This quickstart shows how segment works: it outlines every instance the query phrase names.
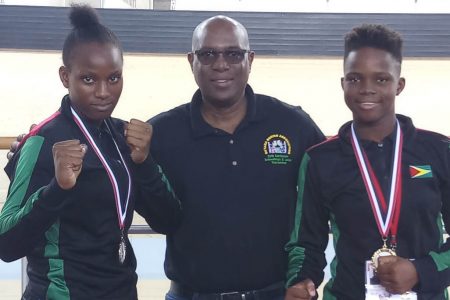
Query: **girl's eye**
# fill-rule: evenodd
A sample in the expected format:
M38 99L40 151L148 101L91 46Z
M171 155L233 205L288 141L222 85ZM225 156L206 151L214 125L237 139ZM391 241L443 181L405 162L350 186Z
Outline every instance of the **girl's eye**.
M83 76L83 81L88 84L90 84L94 82L93 78L89 76L85 76L84 78Z
M110 82L114 83L119 81L121 79L121 75L115 75L110 78Z

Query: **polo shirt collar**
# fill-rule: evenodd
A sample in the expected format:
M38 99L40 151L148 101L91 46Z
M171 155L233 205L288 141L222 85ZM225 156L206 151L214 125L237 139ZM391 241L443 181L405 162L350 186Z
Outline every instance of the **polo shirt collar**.
M222 131L213 127L205 121L201 113L202 95L199 88L194 94L191 101L190 105L191 123L192 130L195 137L199 137L212 134L216 134ZM241 123L236 130L236 132L246 127L250 123L259 121L264 118L265 115L261 107L261 103L257 100L253 91L251 87L247 84L245 91L245 96L247 103L247 109L246 114L244 118Z

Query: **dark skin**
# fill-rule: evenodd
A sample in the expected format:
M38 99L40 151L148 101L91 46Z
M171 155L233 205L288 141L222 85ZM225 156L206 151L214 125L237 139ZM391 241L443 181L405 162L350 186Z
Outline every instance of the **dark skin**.
M345 101L352 112L355 129L358 135L362 139L380 142L387 136L392 133L395 127L395 97L401 93L405 86L405 79L400 76L400 64L388 51L366 47L350 52L344 63L344 76L341 80ZM396 256L388 256L379 258L379 266L377 270L377 275L380 280L381 285L385 287L388 292L395 294L401 294L411 290L419 281L418 275L414 266L410 260Z
M72 107L81 115L93 123L100 125L106 118L110 117L120 97L123 86L122 72L123 62L121 51L115 45L92 42L78 45L74 50L70 63L70 67L62 66L59 71L61 82L68 89ZM53 154L55 166L55 178L62 189L70 189L75 185L82 168L83 157L87 149L86 145L80 144L80 140L70 140L57 143L53 146ZM152 130L149 124L132 118L125 126L125 132L126 140L131 150L131 158L137 164L141 163L148 157Z
M68 90L72 105L79 115L83 116L95 124L99 124L113 112L121 94L123 85L122 72L123 61L120 49L111 44L92 43L79 44L76 48L70 62L70 67L62 66L59 71L61 81ZM55 143L52 149L55 167L55 177L61 189L71 189L76 183L78 177L82 170L82 164L84 156L88 149L86 145L81 144L79 140L68 140ZM132 118L125 126L125 133L126 141L131 151L131 159L137 164L142 163L148 157L152 132L152 127L148 123ZM12 157L24 135L20 135L15 142L11 144L8 160ZM31 125L30 130L35 126Z
M202 65L198 60L194 53L190 52L187 56L196 81L203 95L203 101L201 109L203 117L207 123L214 127L225 131L232 134L245 116L246 112L247 102L245 98L245 87L248 81L252 63L254 58L254 51L246 54L244 60L238 64L229 64L224 60L222 55L218 58L216 62L210 65ZM200 24L195 30L193 36L193 51L205 48L220 50L232 48L249 49L248 37L244 28L233 20L225 17L216 16ZM23 136L19 136L16 141L11 144L10 151L7 155L9 160L11 158Z
M196 55L192 51L188 55L188 59L196 81L203 95L203 101L201 109L203 117L207 123L216 128L221 129L232 134L245 116L247 103L245 97L245 90L254 56L253 52L246 54L244 59L241 63L235 64L231 64L227 63L221 54L213 64L205 65L201 64ZM234 22L234 20L218 16L207 20L201 24L195 29L193 37L193 51L203 49L212 49L220 51L228 49L242 49L246 50L249 48L248 37L245 30L241 25Z
M392 133L395 127L395 97L401 93L405 85L405 79L400 76L400 64L388 51L366 47L350 52L344 63L344 76L341 80L345 101L347 105L352 112L354 125L359 138L379 142ZM401 294L411 290L419 281L415 266L407 259L396 256L388 256L379 258L379 265L377 273L381 284L389 292L395 294ZM285 300L310 300L315 296L315 285L309 278L289 288L286 294Z
M68 190L75 186L78 177L81 172L84 155L87 151L87 145L81 144L79 140L67 140L65 141L54 143L52 150L55 168L55 178L61 188ZM127 143L131 150L131 159L137 164L142 163L147 157L149 153L150 143L152 133L152 129L148 123L140 121L132 118L126 126L125 133Z
M414 266L410 260L397 256L388 256L384 257L380 257L379 261L379 265L377 269L377 275L380 280L380 284L385 287L387 291L393 294L402 294L408 291L411 291L412 289L419 281L418 275Z
M314 284L310 279L306 279L288 288L286 292L285 299L286 300L308 300L313 299L316 295L316 288Z
M76 112L81 116L87 119L94 124L100 125L103 120L110 116L118 102L123 88L123 80L122 75L123 61L120 50L115 46L111 44L102 44L94 42L76 45L72 52L70 66L61 66L59 70L60 79L66 89L68 89L71 105Z
M349 53L348 57L344 60L344 76L341 80L341 85L343 89L345 101L347 105L352 112L355 129L358 135L362 139L380 142L393 131L395 124L395 97L401 93L405 85L405 79L400 76L400 63L393 58L391 54L383 50L366 47Z
M145 122L140 121L136 119L131 119L129 123L125 124L126 131L125 135L127 138L128 145L135 148L142 149L150 145L146 145L146 135L151 140L153 130L152 126ZM17 137L15 141L10 144L10 151L6 154L9 161L16 151L20 143L25 136L25 134L22 134ZM137 162L146 160L146 156L140 156L139 151L132 151L131 154L134 158L133 161ZM37 124L33 124L30 128L30 132L36 125ZM147 151L148 156L149 151Z

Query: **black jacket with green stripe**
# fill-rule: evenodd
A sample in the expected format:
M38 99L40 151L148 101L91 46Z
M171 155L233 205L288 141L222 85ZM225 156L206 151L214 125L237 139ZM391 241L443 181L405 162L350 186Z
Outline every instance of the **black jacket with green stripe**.
M8 262L26 256L28 260L28 274L30 281L24 294L31 299L136 299L136 260L130 243L126 235L127 254L125 262L121 264L118 258L118 248L121 236L112 186L107 174L99 159L89 147L83 161L82 171L73 189L67 191L60 189L54 178L54 166L52 152L52 147L55 142L71 139L79 139L82 143L89 144L73 119L70 110L69 98L66 96L59 111L33 129L21 145L20 149L5 169L11 180L7 199L0 215L0 258ZM171 232L176 228L180 212L179 203L159 168L150 157L142 164L137 165L132 162L123 134L123 121L109 117L107 121L112 132L104 132L88 127L91 134L110 165L120 164L117 151L107 145L113 145L111 137L116 141L131 174L132 185L125 223L126 231L131 226L134 208L148 220L152 219L155 229L163 232Z
M332 229L334 248L336 255L331 264L331 279L324 288L324 299L364 299L365 289L365 261L370 260L373 253L383 245L350 141L350 123L346 123L339 131L339 135L308 150L301 165L299 177L299 188L295 224L291 239L286 248L289 253L289 267L287 277L287 286L291 286L300 281L309 278L318 286L322 282L326 263L324 252L328 242L329 222ZM397 240L397 256L412 259L419 277L419 284L413 288L418 293L419 299L445 299L445 291L450 282L450 241L443 242L442 221L449 231L450 225L450 144L448 138L439 134L416 129L409 118L397 115L404 133L403 156L401 164L403 193ZM411 172L411 167L421 167L428 170L424 177Z

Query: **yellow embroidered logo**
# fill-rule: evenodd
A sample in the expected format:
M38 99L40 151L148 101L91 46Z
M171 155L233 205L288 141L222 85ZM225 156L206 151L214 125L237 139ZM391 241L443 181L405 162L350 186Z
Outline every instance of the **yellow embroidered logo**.
M264 143L263 150L265 157L265 161L274 164L280 164L284 165L292 161L291 154L292 149L291 148L291 144L288 138L281 134L273 134L265 139Z

